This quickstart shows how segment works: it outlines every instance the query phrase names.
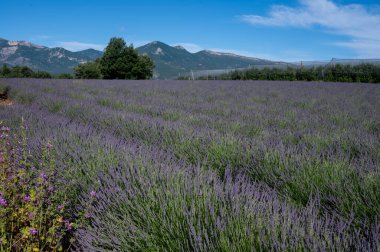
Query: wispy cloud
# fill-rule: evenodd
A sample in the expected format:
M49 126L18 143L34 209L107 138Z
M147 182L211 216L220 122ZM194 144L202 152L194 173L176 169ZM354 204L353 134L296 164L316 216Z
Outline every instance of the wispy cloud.
M270 54L256 53L251 52L242 50L231 49L221 48L205 48L197 44L193 43L172 43L171 46L178 46L178 45L183 47L188 51L192 53L195 53L204 50L208 50L216 52L225 53L229 53L241 56L245 56L248 57L265 59L276 60L284 60L283 58L279 59L279 58L275 56ZM295 61L295 58L291 58L292 61ZM287 60L290 58L286 58Z
M146 40L137 40L132 43L134 48L136 48L147 44L151 42L152 41ZM126 43L129 44L129 42Z
M355 4L343 5L339 5L330 0L299 0L300 6L296 8L280 5L273 6L268 16L248 15L244 15L239 17L245 22L255 25L307 28L315 26L319 26L325 29L325 31L350 37L351 41L339 42L335 43L335 45L351 48L355 50L360 56L371 57L380 57L380 13L369 12L363 5Z
M73 51L79 51L92 48L90 49L103 50L105 47L106 46L101 44L85 43L74 41L69 41L67 42L56 42L56 45L54 46L62 47L68 50Z
M230 49L216 48L212 48L211 51L226 53L231 53L237 55L255 58L270 60L275 61L279 61L292 62L304 60L313 60L313 57L307 52L298 49L286 50L283 51L279 54L275 55L270 53L256 52L252 52L241 50Z
M174 43L170 45L173 46L178 46L178 45L183 47L188 51L192 53L198 52L202 50L204 50L204 48L196 44L192 43Z
M218 48L213 48L209 49L209 50L217 52L226 53L227 53L243 56L251 57L255 57L254 55L249 52L241 50L230 49Z
M51 38L51 36L47 35L36 35L29 38L30 41L39 41L46 40Z

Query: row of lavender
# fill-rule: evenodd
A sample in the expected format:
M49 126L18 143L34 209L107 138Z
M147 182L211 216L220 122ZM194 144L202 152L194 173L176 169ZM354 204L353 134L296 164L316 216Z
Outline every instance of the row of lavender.
M93 224L77 230L76 235L81 243L75 245L89 248L118 249L151 249L155 248L205 250L251 250L260 248L269 250L302 249L375 250L379 245L379 145L379 88L369 85L358 86L314 83L151 82L6 80L12 88L11 95L18 103L12 107L0 108L0 117L12 126L19 125L20 115L24 116L29 126L30 145L37 154L39 145L48 139L55 142L65 169L73 169L68 180L74 213L85 206L88 192L92 190L98 192L92 217Z

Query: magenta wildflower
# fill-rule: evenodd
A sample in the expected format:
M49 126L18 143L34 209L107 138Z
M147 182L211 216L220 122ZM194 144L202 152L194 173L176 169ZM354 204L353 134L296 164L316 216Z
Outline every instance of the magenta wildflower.
M29 231L30 234L34 236L35 235L37 234L37 230L35 228L31 228Z
M0 195L0 205L5 206L7 206L7 200L6 202L5 198L2 198L4 197Z
M10 131L10 128L8 127L3 126L1 129L3 131Z
M30 196L28 195L24 197L24 201L27 202L31 201L30 200Z
M48 175L45 173L43 171L40 175L40 177L44 179L46 182L48 178Z
M96 192L95 191L91 191L90 194L91 197L95 197L96 196Z
M66 230L69 231L72 229L72 223L71 223L67 220L64 221Z

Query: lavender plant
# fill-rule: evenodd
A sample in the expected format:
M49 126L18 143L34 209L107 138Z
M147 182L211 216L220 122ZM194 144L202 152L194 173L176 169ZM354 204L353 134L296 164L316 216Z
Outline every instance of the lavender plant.
M76 236L83 238L85 242L75 246L99 250L103 249L202 250L298 250L360 250L375 251L379 249L380 175L380 91L379 86L369 84L278 82L243 82L103 81L3 79L10 88L10 97L17 102L13 106L0 107L0 118L13 127L19 125L22 114L28 124L29 145L34 157L40 157L40 145L53 139L57 156L56 161L58 166L66 165L65 184L71 189L66 191L75 216L80 216L80 212L85 211L94 223L80 229ZM238 189L235 197L240 204L224 195L236 181L245 181L240 184L257 189L263 197L251 198L249 190ZM210 224L219 219L231 224L229 231L223 232ZM278 218L299 219L293 224L283 224ZM220 212L213 217L209 217L210 209L203 206L211 206ZM202 239L192 238L191 224ZM311 230L314 234L305 241L302 236ZM237 214L230 208L235 205L243 209ZM247 241L246 246L237 244L238 240ZM258 209L250 205L251 201L262 207ZM196 211L190 212L192 200ZM250 218L260 219L260 225ZM176 194L166 188L175 188ZM97 193L91 198L90 191ZM126 227L115 230L114 226ZM217 193L224 187L222 195Z
M306 208L300 211L289 205L281 202L273 191L260 184L250 183L248 179L240 175L234 179L227 170L222 182L214 172L205 172L198 167L158 166L147 163L130 163L113 169L99 178L102 185L98 190L90 217L93 224L77 231L78 248L93 251L159 251L163 250L174 251L329 251L375 251L378 246L378 226L366 237L360 230L352 228L352 219L346 220L334 215L320 216L318 201L310 200ZM84 205L89 197L85 194L81 197Z

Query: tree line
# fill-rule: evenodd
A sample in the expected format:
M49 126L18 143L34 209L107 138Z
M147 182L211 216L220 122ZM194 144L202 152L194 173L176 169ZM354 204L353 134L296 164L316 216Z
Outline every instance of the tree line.
M49 73L44 71L34 71L30 68L26 66L18 66L10 67L5 64L4 64L0 70L0 77L11 78L50 78L54 77ZM57 77L58 79L58 76L54 76Z
M375 83L380 83L380 66L372 64L348 65L336 64L334 65L311 67L305 67L295 68L291 67L283 68L262 68L264 69L253 68L246 70L238 70L223 74L214 76L203 76L196 79L236 80L275 80L298 81L317 81L340 82L352 82ZM187 79L186 77L181 79Z

